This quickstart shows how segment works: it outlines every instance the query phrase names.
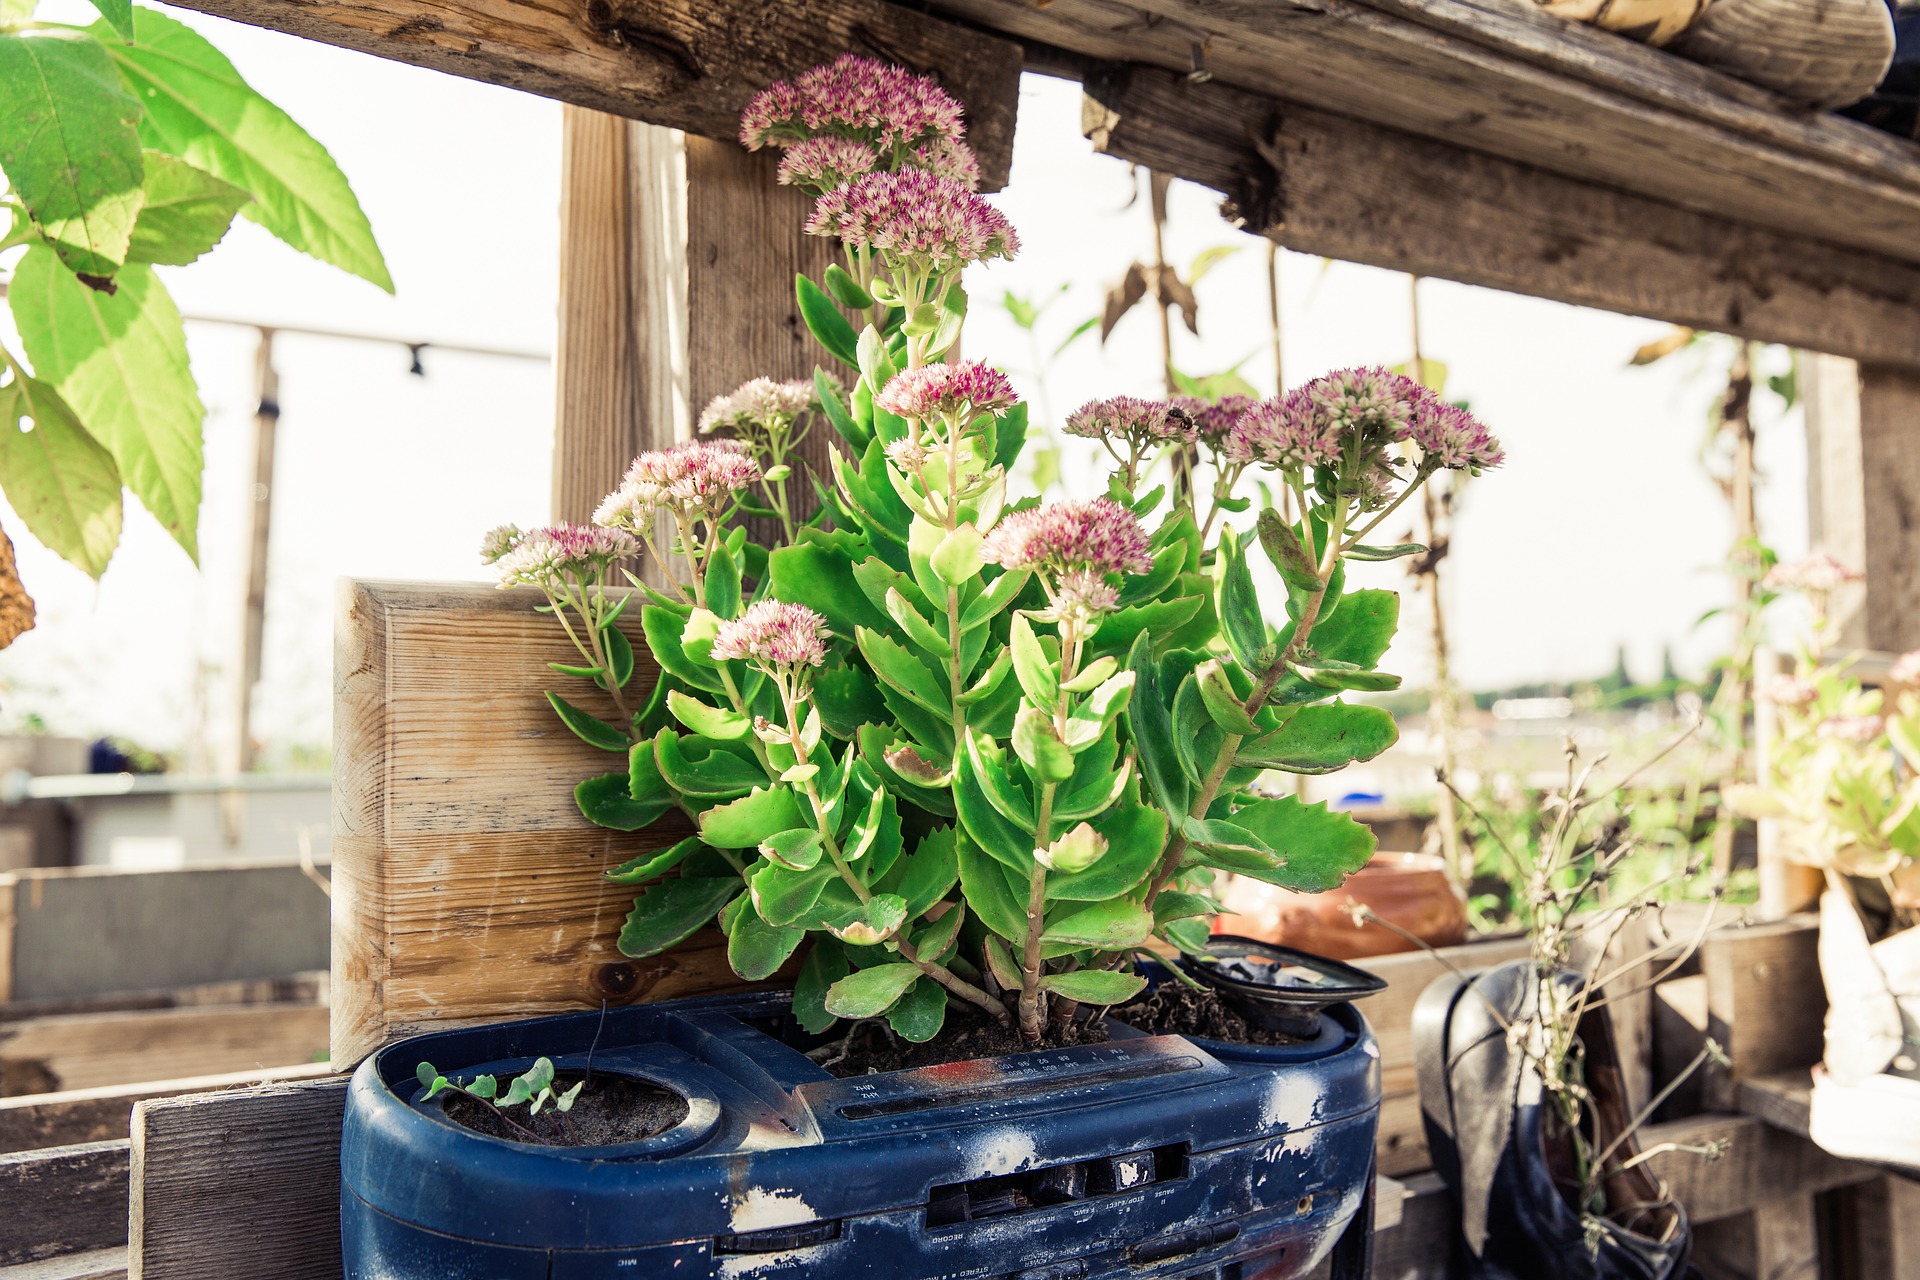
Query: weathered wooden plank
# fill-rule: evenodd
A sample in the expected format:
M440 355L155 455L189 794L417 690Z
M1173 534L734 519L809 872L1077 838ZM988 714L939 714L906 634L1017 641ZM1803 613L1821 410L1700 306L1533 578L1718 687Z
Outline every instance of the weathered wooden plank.
M1726 1069L1711 1068L1703 1076L1703 1096L1708 1105L1725 1110L1734 1107L1738 1082L1809 1065L1821 1056L1826 999L1817 963L1817 920L1809 915L1744 928L1717 930L1703 944L1701 962L1708 989L1708 1034L1720 1043L1732 1065Z
M290 1080L310 1079L333 1074L327 1063L309 1063L292 1066L0 1098L0 1154L128 1138L132 1107L141 1100Z
M348 1078L341 1077L139 1102L133 1112L128 1245L132 1280L225 1280L237 1276L272 1276L279 1280L336 1280L339 1275L339 1142Z
M13 975L5 999L16 1001L62 999L250 979L273 979L327 967L329 936L327 895L299 866L285 863L244 863L139 871L103 867L43 868L0 875L0 897L11 897L11 927L0 931L0 945L11 949L0 969ZM219 921L219 928L181 929L182 920Z
M1920 371L1864 363L1860 370L1861 501L1865 520L1865 556L1859 567L1865 572L1864 641L1868 648L1897 651L1920 648L1920 558L1914 551L1920 544L1920 452L1913 447L1914 433L1920 429Z
M184 7L481 81L516 88L585 107L725 140L736 137L740 110L765 85L850 51L891 61L938 77L968 108L969 132L990 190L1004 183L1010 163L1020 57L1019 46L877 0L813 0L809 4L691 3L677 0L546 0L539 4L481 0L449 5L423 0L193 0Z
M47 1016L94 1013L112 1013L215 1006L273 1004L325 1004L329 977L325 969L276 978L234 980L157 990L90 995L76 998L17 1001L0 1006L0 1024Z
M1399 1222L1380 1229L1375 1239L1372 1275L1380 1280L1452 1280L1453 1243L1457 1213L1452 1194L1437 1174L1421 1173L1403 1180Z
M0 1095L15 1096L309 1063L326 1052L329 1011L319 1005L259 1005L169 1009L125 1013L62 1015L0 1023Z
M628 961L614 946L635 891L606 884L600 873L635 854L681 838L685 828L669 822L632 835L597 828L580 816L571 794L579 781L625 763L581 743L559 724L539 691L557 678L544 665L572 654L553 620L534 612L538 595L484 587L343 583L336 647L332 1061L343 1070L391 1038L445 1026L727 989L739 985L724 961L724 939L714 931L655 959ZM643 697L655 677L634 610L622 621L639 655L631 692Z
M124 1245L9 1267L0 1267L0 1280L126 1280L126 1252Z
M1920 218L1920 151L1848 120L1794 108L1763 91L1628 40L1498 0L1322 0L1276 4L1231 0L1060 0L1041 6L1018 0L936 0L935 10L1085 58L1149 64L1184 74L1199 60L1218 81L1735 221L1915 260L1915 221Z
M1666 1143L1695 1148L1724 1143L1724 1154L1711 1160L1686 1150L1671 1150L1649 1157L1648 1167L1666 1183L1673 1198L1685 1206L1691 1218L1705 1222L1747 1213L1778 1202L1784 1195L1809 1196L1876 1176L1874 1167L1833 1157L1803 1137L1778 1129L1756 1116L1704 1114L1646 1127L1637 1139L1643 1151Z
M0 1155L0 1258L0 1266L11 1266L111 1247L126 1242L128 1226L127 1201L129 1142L123 1139Z
M1149 67L1094 66L1087 70L1083 130L1107 153L1220 190L1247 227L1299 251L1874 360L1920 365L1920 269L1874 253L1837 249L1801 236L1767 231L1410 134Z

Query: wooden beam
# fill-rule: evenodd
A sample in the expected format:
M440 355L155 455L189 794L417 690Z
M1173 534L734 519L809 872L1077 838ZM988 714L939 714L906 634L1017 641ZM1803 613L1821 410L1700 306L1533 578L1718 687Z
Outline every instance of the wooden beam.
M327 894L297 864L242 862L144 871L99 867L34 869L0 875L0 951L0 972L12 975L0 1001L65 1000L111 993L160 990L239 980L282 978L328 966ZM186 919L218 922L218 928L181 929Z
M764 86L850 51L877 57L932 75L968 107L969 139L979 154L988 190L1004 184L1010 166L1020 47L880 0L816 0L807 4L722 0L552 0L537 5L504 0L467 0L456 5L427 0L188 0L183 7L712 138L734 139L742 107Z
M1734 221L1913 261L1920 257L1920 153L1911 144L1842 118L1797 108L1762 90L1638 43L1507 0L1300 0L1262 5L1226 0L934 0L934 10L1096 61L1150 64L1181 75L1198 65L1217 82ZM1367 164L1392 175L1390 159Z
M1842 249L1632 195L1438 141L1147 67L1100 66L1087 71L1083 129L1101 151L1220 190L1247 227L1298 251L1896 364L1920 365L1920 269L1871 252Z
M1821 1057L1826 999L1817 961L1818 920L1811 916L1798 916L1745 928L1717 930L1702 944L1701 967L1707 982L1707 1033L1718 1041L1732 1064L1728 1069L1711 1068L1703 1074L1703 1096L1708 1105L1732 1110L1742 1081L1808 1066Z
M131 1280L226 1280L239 1276L273 1277L277 1280L339 1280L339 1145L348 1079L340 1077L138 1102L133 1113L127 1237Z
M196 1076L171 1080L115 1085L15 1097L0 1097L0 1154L128 1138L133 1105L142 1100L289 1080L309 1079L332 1074L329 1064L309 1063L278 1068Z
M129 1142L123 1139L0 1155L0 1266L15 1266L112 1247L127 1241L128 1224L127 1203Z
M51 1016L0 1023L0 1095L15 1096L309 1063L327 1050L328 1010L321 1005L267 1005L168 1009L148 1012Z
M0 1268L0 1280L126 1280L126 1248L122 1245L15 1267Z
M629 961L614 945L636 890L606 883L601 873L631 856L681 839L686 827L669 821L632 835L593 826L579 812L572 791L584 779L624 766L624 759L584 745L560 724L540 691L556 679L545 663L568 660L572 650L552 618L536 613L537 592L351 581L342 584L336 632L333 885L332 1062L343 1070L394 1038L444 1027L737 988L718 930L707 931L661 957ZM644 698L656 676L635 609L620 621L637 651L633 695Z
M1706 1114L1649 1126L1636 1138L1642 1151L1667 1143L1696 1148L1720 1145L1723 1153L1711 1159L1687 1150L1670 1150L1650 1157L1647 1163L1693 1220L1705 1222L1735 1216L1778 1203L1784 1196L1809 1196L1878 1176L1875 1167L1831 1156L1804 1137L1778 1129L1756 1116Z

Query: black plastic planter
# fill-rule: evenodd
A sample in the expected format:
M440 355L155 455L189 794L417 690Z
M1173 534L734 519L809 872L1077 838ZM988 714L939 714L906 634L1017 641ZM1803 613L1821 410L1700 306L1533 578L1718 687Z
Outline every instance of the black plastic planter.
M1110 1042L838 1080L786 1042L786 997L772 994L684 1001L580 1015L429 1035L393 1046L362 1065L352 1083L341 1150L344 1269L349 1280L582 1280L611 1277L869 1277L878 1280L979 1277L1061 1280L1188 1278L1295 1280L1340 1246L1336 1271L1363 1277L1381 1073L1374 1039L1351 1006L1327 1008L1312 1040L1272 1049L1140 1034L1117 1024ZM562 1072L583 1070L591 1047L593 1075L641 1077L681 1094L689 1110L680 1125L645 1141L610 1148L539 1146L489 1137L457 1125L414 1079L420 1061L505 1077L548 1055Z

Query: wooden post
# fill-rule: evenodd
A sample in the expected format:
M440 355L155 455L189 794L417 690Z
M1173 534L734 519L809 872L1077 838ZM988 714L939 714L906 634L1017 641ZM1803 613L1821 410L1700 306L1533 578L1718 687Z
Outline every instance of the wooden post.
M274 330L264 327L259 330L256 352L256 408L254 416L254 479L251 494L246 589L239 656L233 675L232 741L229 745L228 771L234 774L249 772L254 762L251 715L253 695L261 673L271 528L271 510L278 418L278 376L273 360ZM229 843L237 843L238 833L234 822L228 821Z

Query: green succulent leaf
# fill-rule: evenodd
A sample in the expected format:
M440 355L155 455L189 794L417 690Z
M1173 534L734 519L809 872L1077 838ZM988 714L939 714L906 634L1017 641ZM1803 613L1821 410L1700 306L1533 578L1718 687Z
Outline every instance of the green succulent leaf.
M1016 717L1012 740L1015 751L1037 783L1058 785L1072 778L1074 770L1074 754L1057 734L1049 717L1036 707L1026 707Z
M1219 660L1211 659L1196 668L1195 677L1202 700L1213 721L1225 733L1249 736L1260 734L1260 729L1246 711Z
M883 682L922 708L942 718L950 715L947 695L927 666L896 641L881 633L862 627L855 634L859 650Z
M1024 570L1012 572L1004 572L990 584L985 592L962 610L961 623L963 630L972 630L989 622L1007 609L1031 581L1031 572Z
M1116 898L1135 889L1153 872L1167 843L1168 818L1157 806L1142 804L1137 786L1128 786L1119 805L1098 823L1098 832L1108 840L1108 852L1087 870L1070 874L1051 873L1047 878L1045 889L1047 900L1095 901Z
M794 1015L804 1029L813 1034L823 1033L831 1027L836 1019L824 1006L828 989L851 971L844 949L835 939L825 938L816 940L811 947L796 980L792 1002Z
M792 925L806 919L818 904L829 882L835 879L836 873L832 865L818 865L810 871L791 871L769 861L754 871L749 885L755 910L771 925Z
M1382 562L1425 553L1428 549L1425 545L1413 543L1388 546L1375 546L1358 544L1348 547L1344 554L1350 559L1365 561Z
M977 847L1024 877L1031 874L1034 837L999 812L986 793L982 766L974 760L975 743L955 759L953 796L960 821L969 839L962 842L962 848ZM964 878L966 865L962 860L962 874ZM972 890L968 889L968 898L972 900Z
M696 878L684 876L652 884L639 895L618 937L619 952L631 958L646 958L671 948L714 920L719 911L740 892L741 884L737 877Z
M1040 981L1041 988L1050 993L1079 1003L1097 1006L1118 1005L1130 1000L1146 987L1146 979L1140 975L1111 970L1087 970L1043 976Z
M654 795L636 801L631 793L629 772L618 772L587 779L576 786L574 793L577 805L584 816L597 825L615 830L634 831L648 826L673 807L672 797L666 794Z
M1042 936L1043 944L1063 944L1073 948L1090 947L1106 950L1119 950L1143 944L1151 936L1154 925L1154 915L1141 905L1126 899L1115 899L1101 902L1067 913L1047 925Z
M1215 603L1222 636L1241 665L1249 669L1260 666L1260 652L1272 638L1262 615L1249 566L1242 553L1237 534L1229 528L1222 531L1215 560Z
M950 657L953 651L946 637L933 627L926 619L898 590L890 589L884 598L889 614L911 640L922 649L943 659Z
M845 269L836 264L829 264L823 277L827 292L842 305L852 310L860 311L872 308L875 299Z
M741 606L741 577L738 561L723 543L715 549L705 565L704 584L705 607L719 619L728 620L737 617Z
M718 695L724 694L726 686L716 666L707 662L697 662L685 652L681 639L687 620L683 615L664 606L650 604L642 607L641 616L644 635L649 649L662 670L689 687Z
M913 1043L924 1043L937 1035L943 1025L948 1001L947 991L930 978L912 984L902 997L887 1010L888 1025L903 1039Z
M895 962L861 969L834 983L827 991L824 1004L827 1011L840 1018L858 1019L878 1016L893 1006L922 975L918 966L905 962Z
M1057 703L1059 694L1055 658L1043 645L1025 615L1015 614L1011 625L1010 648L1014 670L1022 689L1035 707L1050 713Z
M1259 800L1235 810L1232 820L1279 854L1282 864L1272 870L1248 869L1241 873L1299 892L1323 892L1340 886L1347 876L1362 868L1375 851L1378 843L1370 829L1347 814L1329 811L1324 803L1306 804L1292 797Z
M762 841L758 847L759 853L778 865L794 871L807 871L818 865L823 854L823 845L820 833L809 828L801 827L777 833Z
M831 297L803 273L795 278L796 298L801 315L809 330L829 353L848 366L859 367L859 358L857 352L859 337Z
M1016 945L1024 945L1027 929L1026 905L1015 896L1002 863L981 849L973 839L958 840L957 857L960 883L967 902L977 918L996 934Z
M702 840L717 848L743 849L753 848L774 835L805 824L806 819L790 788L785 786L774 786L753 791L739 799L713 807L700 815L699 824Z
M1262 509L1257 521L1258 536L1271 561L1279 571L1283 581L1293 593L1310 593L1320 586L1317 566L1307 552L1296 529L1285 521L1278 511L1268 507Z
M890 627L888 618L871 604L863 592L851 589L856 560L837 544L803 536L803 540L773 551L768 559L774 599L806 605L825 617L837 636L852 636L862 627L884 631Z
M766 771L755 762L726 748L722 743L696 736L681 736L669 728L661 730L652 741L658 770L665 782L674 790L688 796L705 800L734 799L768 783Z
M618 728L574 706L549 690L546 696L562 723L579 738L590 745L605 750L626 753L632 740Z
M735 973L744 980L752 982L763 981L777 972L806 937L806 931L799 928L768 925L754 909L738 910L733 916L728 931L728 961Z
M677 690L671 690L667 696L668 709L679 722L699 736L719 740L743 740L752 727L748 717L732 710L714 707Z
M1168 703L1169 687L1162 683L1162 665L1153 655L1149 638L1144 633L1135 639L1127 664L1135 676L1135 688L1126 712L1128 736L1134 745L1148 787L1161 813L1185 813L1190 806L1192 791L1174 744L1174 726Z
M346 180L325 149L286 114L247 85L224 55L192 28L152 8L134 10L134 40L106 44L128 90L146 109L139 136L146 146L168 152L252 195L254 201L240 211L290 246L392 292L392 281L365 215Z
M1372 760L1396 741L1399 732L1391 714L1382 708L1335 703L1293 708L1284 725L1243 743L1235 757L1235 765L1275 769L1304 774L1330 773L1356 761Z
M656 879L706 846L696 837L686 837L666 849L640 854L604 874L610 882L621 884L642 884Z
M997 743L983 734L970 734L967 750L971 767L971 779L999 815L1031 837L1036 833L1036 819L1032 805L1008 771L1005 757Z
M897 894L905 901L909 918L918 918L946 896L957 882L959 874L954 827L937 827L922 839L904 861L904 870L894 887Z

